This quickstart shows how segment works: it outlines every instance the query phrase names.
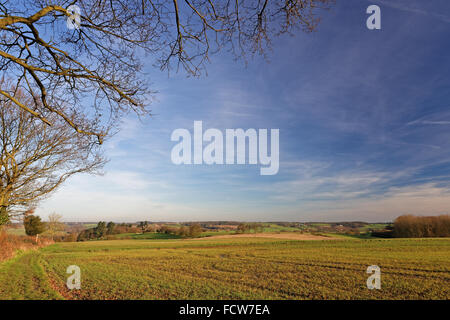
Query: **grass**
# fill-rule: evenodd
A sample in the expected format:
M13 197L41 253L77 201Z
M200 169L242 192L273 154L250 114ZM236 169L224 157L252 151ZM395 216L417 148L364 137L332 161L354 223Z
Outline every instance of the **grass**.
M263 229L263 232L297 232L301 230L301 229L293 227L288 227L275 224L267 224L269 225L265 225Z
M23 253L15 258L0 265L0 299L248 299L450 299L450 261L450 239L349 239L318 241L303 241L254 238L239 238L235 239L173 240L120 240L73 243L59 243L33 252ZM65 287L66 269L69 265L77 265L81 268L82 290L68 291ZM368 265L378 265L381 269L381 290L368 290L366 284Z
M336 233L319 233L326 236L328 236L337 238L350 239L367 239L365 240L372 239L381 239L377 237L374 237L369 233L354 234Z
M147 240L151 239L156 240L175 239L179 239L181 237L180 236L172 234L158 233L150 232L148 233L139 234L133 233L125 233L116 235L114 236L118 239L147 239Z
M42 255L33 251L31 252L19 252L15 258L1 264L0 271L0 295L1 299L61 299L62 297L58 292L51 289L49 283L48 277L43 268L42 261Z
M200 234L200 237L206 237L222 235L229 235L236 234L236 231L234 230L220 230L216 231L205 231Z
M376 230L380 230L385 229L388 225L389 224L375 223L371 223L373 224L369 224L361 228L363 230L361 231L366 231L370 229Z

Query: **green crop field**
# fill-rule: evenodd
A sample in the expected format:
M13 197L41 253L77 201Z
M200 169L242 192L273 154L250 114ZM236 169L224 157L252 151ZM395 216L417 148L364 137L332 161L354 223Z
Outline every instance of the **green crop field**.
M181 238L180 236L172 234L158 233L153 232L155 233L145 233L141 234L131 233L126 233L120 234L113 236L118 239L124 238L122 239L153 239L157 240L168 239L177 239Z
M0 265L0 299L450 299L450 239L349 239L314 241L283 240L266 238L230 238L232 239L172 240L153 240L141 239L60 243L35 251L24 252ZM68 290L65 285L68 275L65 270L70 264L81 267L81 290ZM369 265L378 265L381 269L381 290L369 290L366 286L367 275L366 270Z
M284 232L291 231L295 232L301 230L298 228L281 226L276 224L269 224L264 227L264 232L279 232L283 231Z

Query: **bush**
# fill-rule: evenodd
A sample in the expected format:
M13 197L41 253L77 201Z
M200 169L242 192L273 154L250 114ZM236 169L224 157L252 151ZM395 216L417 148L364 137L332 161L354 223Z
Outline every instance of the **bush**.
M32 236L21 236L11 235L7 233L4 229L0 228L0 261L5 260L14 256L15 251L20 250L26 250L45 246L54 242L49 239L43 238L38 245L34 243Z

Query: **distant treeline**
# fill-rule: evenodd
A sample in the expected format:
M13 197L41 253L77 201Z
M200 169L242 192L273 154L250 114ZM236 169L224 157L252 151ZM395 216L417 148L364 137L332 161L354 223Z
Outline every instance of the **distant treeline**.
M264 225L261 223L242 223L238 225L237 230L238 233L244 233L255 232L255 233L259 232L263 232L264 228Z
M358 221L346 221L348 222L342 221L344 222L337 222L331 223L329 224L333 227L340 226L351 228L361 228L369 224L370 223Z
M100 239L108 235L112 235L116 233L116 226L114 222L109 222L107 225L106 222L100 221L97 225L96 227L87 229L82 231L78 234L77 241L84 241L94 239Z
M450 215L428 216L422 216L404 215L399 217L394 221L394 225L393 236L396 237L406 238L413 237L450 237Z
M157 231L157 232L161 233L177 235L181 237L198 237L203 231L203 229L200 224L192 223L194 224L192 224L188 226L182 226L178 228L176 227L165 226L161 226Z

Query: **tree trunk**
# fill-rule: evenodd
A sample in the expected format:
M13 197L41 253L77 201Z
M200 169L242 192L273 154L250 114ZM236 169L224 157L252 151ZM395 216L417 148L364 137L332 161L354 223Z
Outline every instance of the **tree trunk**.
M9 218L6 206L1 205L0 208L0 226L7 224L9 222Z

